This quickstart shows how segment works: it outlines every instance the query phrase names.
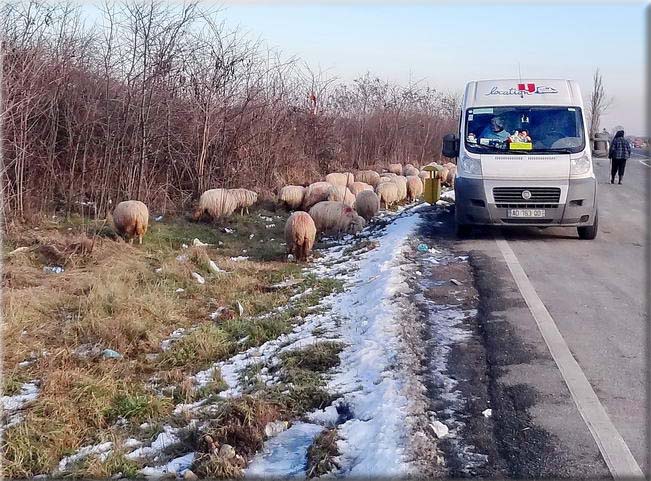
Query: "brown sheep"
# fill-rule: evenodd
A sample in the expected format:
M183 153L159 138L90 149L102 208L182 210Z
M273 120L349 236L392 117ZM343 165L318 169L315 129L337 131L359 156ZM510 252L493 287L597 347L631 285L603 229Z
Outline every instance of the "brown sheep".
M415 176L409 176L406 178L407 186L407 196L410 201L413 201L419 198L423 193L424 188L423 183L420 178L421 177Z
M399 200L398 186L394 182L390 181L380 183L376 188L376 193L380 200L380 206L383 201L387 210L391 205Z
M312 250L315 241L316 233L316 228L313 218L307 213L302 211L298 211L291 214L287 220L284 233L287 246L288 253L292 254L298 261L306 261Z
M315 223L318 232L328 235L346 233L351 234L355 234L361 230L365 225L365 220L360 216L350 207L340 202L325 201L318 203L311 208L309 213Z
M379 184L380 180L380 174L373 170L363 170L357 172L355 176L356 181L363 182L370 185L374 188Z
M328 196L329 196L332 185L326 182L318 182L311 184L307 187L303 201L302 210L308 211L312 206L319 202L327 200Z
M331 173L325 176L325 181L335 186L349 187L355 180L354 175L348 171L343 173Z
M287 185L281 189L278 197L279 203L285 206L290 210L294 210L299 209L303 201L305 194L306 188L302 186L291 185Z
M351 193L356 196L357 195L361 192L367 190L373 191L374 187L364 182L356 181L349 188ZM378 179L379 181L379 177L378 175Z
M392 163L394 164L389 164L388 169L388 171L397 175L402 175L403 171L402 165L398 163Z
M201 219L204 215L213 220L232 215L238 206L238 200L228 189L211 189L204 192L200 197L197 209L194 210L193 218L195 221Z
M372 217L376 215L380 207L380 201L378 195L372 190L365 190L357 194L354 207L358 214L368 222Z
M130 244L133 244L133 238L137 235L140 246L142 243L142 238L146 233L148 226L149 214L147 206L143 202L134 200L120 202L113 211L113 223L117 233L126 239L128 239Z

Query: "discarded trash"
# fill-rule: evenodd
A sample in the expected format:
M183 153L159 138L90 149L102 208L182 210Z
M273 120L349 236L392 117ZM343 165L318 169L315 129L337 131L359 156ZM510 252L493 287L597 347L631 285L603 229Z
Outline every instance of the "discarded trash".
M161 268L156 268L155 271L155 273L159 273L162 272L163 269Z
M174 291L177 293L181 293L185 291L186 290L182 288L178 288Z
M417 250L421 252L426 252L430 249L429 248L426 244L422 243L417 246Z
M201 241L197 238L194 238L193 241L193 246L200 247L205 247L213 245L211 244L205 243Z
M232 445L227 444L223 444L220 449L219 452L219 456L224 459L230 459L234 458L236 454L235 450Z
M160 216L157 216L153 219L156 221L161 221L163 219L163 215L158 215Z
M208 263L208 267L211 272L216 273L226 273L228 272L218 267L216 263L212 260L211 259Z
M461 282L457 280L452 278L451 280L450 278L450 282L451 282L456 285L459 286L463 284Z
M226 227L225 226L224 231L225 233L229 233L230 234L234 233L234 230Z
M270 422L266 424L265 429L265 433L267 437L271 437L279 434L284 431L288 428L288 421L276 421L274 422Z
M288 254L287 259L290 260L290 261L295 259L295 258L292 254Z
M249 239L254 239L252 238L256 235L252 233L251 235L250 233Z
M268 229L275 227L275 224L271 223L273 224L269 224L265 225L265 228Z
M237 302L237 306L240 318L241 317L242 317L244 313L244 309L242 305L239 300Z
M241 261L245 261L249 259L249 257L247 256L239 256L235 257L230 257L230 260L233 261L237 262Z
M196 272L192 272L192 276L199 284L203 284L205 283L205 279L199 274Z
M485 417L487 418L492 416L492 409L488 408L490 409L485 409L482 413L484 416Z
M59 266L44 266L42 270L46 273L55 274L59 274L64 272L64 268Z
M8 254L9 256L22 252L28 251L31 248L27 246L22 246L24 247L19 247L15 249Z
M429 424L430 427L433 431L436 436L440 439L445 437L449 434L449 430L447 426L439 421L437 420Z
M214 321L220 320L235 319L235 312L231 309L225 306L222 306L208 316Z
M120 353L114 350L110 349L104 349L102 352L102 356L107 359L119 359L123 357Z
M221 246L225 244L221 241L218 241L218 245Z
M188 256L184 254L177 256L176 259L179 262L186 262L188 260Z

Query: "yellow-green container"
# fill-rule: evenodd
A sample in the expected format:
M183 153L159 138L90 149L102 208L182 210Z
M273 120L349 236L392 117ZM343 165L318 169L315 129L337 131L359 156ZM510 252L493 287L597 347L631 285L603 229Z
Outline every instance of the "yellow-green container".
M433 166L429 165L422 168L422 170L428 172L429 176L424 181L424 192L423 197L425 201L431 204L435 204L440 199L441 189L441 179L440 177L443 167L438 165Z

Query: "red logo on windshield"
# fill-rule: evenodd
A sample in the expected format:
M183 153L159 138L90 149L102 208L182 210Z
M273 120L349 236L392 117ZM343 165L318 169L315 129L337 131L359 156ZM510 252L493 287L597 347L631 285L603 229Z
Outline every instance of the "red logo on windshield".
M525 85L524 83L520 83L519 85L518 83L518 91L524 92L525 91L531 93L535 92L536 88L534 83L529 83Z

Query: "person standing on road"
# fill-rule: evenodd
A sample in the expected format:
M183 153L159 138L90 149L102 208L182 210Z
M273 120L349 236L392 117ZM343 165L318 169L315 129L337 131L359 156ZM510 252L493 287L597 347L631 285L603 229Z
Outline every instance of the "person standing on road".
M622 180L624 173L626 161L631 156L631 148L629 142L624 137L624 131L620 130L616 134L611 144L609 152L609 157L611 160L611 184L615 183L614 182L616 172L619 178L618 184L622 184Z

